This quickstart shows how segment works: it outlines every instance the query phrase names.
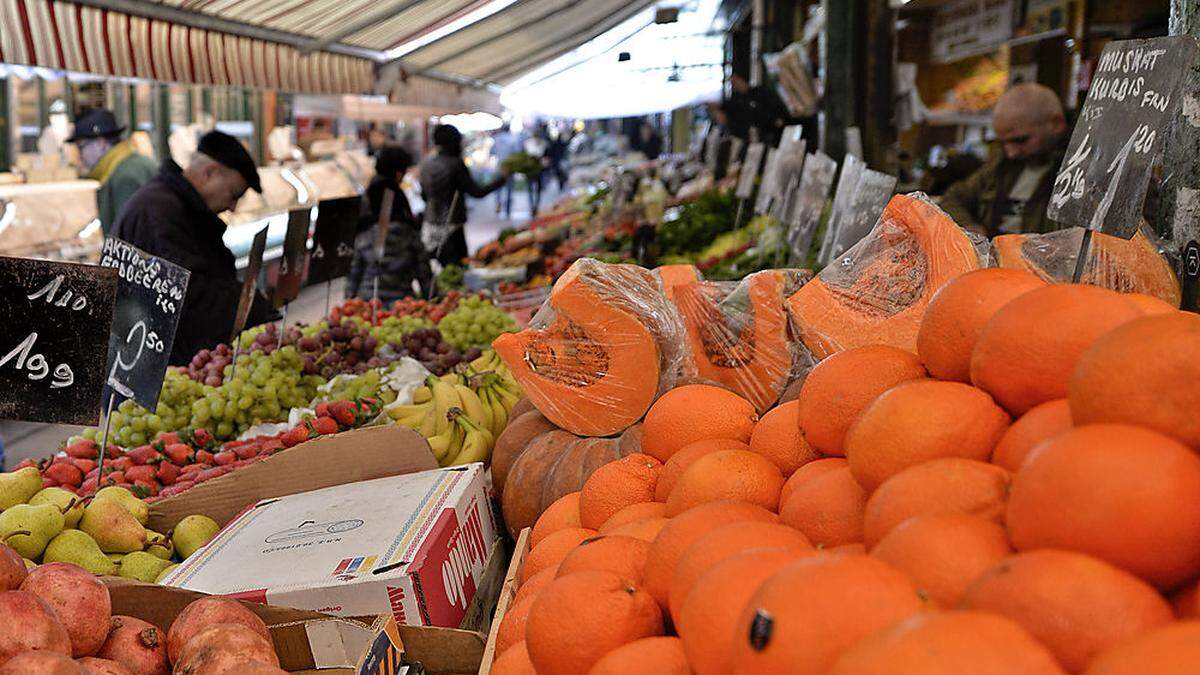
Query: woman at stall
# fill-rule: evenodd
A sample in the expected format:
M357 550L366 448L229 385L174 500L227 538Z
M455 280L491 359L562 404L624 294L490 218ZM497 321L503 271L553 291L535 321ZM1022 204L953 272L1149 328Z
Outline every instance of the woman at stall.
M420 167L420 185L426 205L421 232L421 236L427 249L442 265L459 264L469 254L463 229L467 218L466 197L482 198L503 186L510 173L507 168L501 167L501 175L492 181L481 185L476 182L463 160L462 136L458 129L450 125L438 125L433 132L433 140L436 150Z

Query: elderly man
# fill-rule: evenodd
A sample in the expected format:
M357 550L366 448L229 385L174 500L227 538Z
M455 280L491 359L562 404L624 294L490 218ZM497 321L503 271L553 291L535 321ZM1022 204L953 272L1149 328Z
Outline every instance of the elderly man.
M66 141L77 146L81 163L87 172L87 177L99 181L101 185L96 195L99 219L104 233L109 233L121 208L137 190L154 176L157 168L153 160L139 153L130 140L120 140L125 127L119 126L112 112L102 109L93 109L79 116L75 123L74 134Z
M112 235L150 253L180 265L192 271L169 363L184 365L200 349L213 347L229 339L241 291L233 255L222 239L227 225L217 215L233 208L249 187L261 193L261 185L254 162L244 147L234 137L214 130L200 139L195 154L187 167L182 168L170 159L165 160L159 173L131 197L118 217ZM249 326L268 319L270 311L264 299L259 296L251 310Z
M992 123L997 143L1003 150L968 178L950 187L940 204L963 228L990 236L1013 233L1043 233L1061 227L1046 217L1046 209L1057 170L1069 139L1068 129L1061 102L1051 89L1037 84L1021 84L1012 88L1001 97L994 110Z

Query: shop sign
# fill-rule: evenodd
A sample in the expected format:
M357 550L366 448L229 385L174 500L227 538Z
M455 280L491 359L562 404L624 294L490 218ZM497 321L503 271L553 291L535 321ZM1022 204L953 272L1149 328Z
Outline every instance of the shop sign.
M936 63L944 63L993 51L1012 37L1014 26L1014 0L954 0L941 6L935 15L931 35L931 59Z

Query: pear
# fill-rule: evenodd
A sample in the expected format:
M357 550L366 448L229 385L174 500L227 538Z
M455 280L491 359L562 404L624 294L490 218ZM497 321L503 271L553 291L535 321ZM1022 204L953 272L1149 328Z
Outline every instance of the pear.
M62 511L56 506L49 504L36 505L18 504L7 509L0 514L0 538L25 558L34 559L40 557L51 539L63 531L65 522Z
M164 579L174 572L179 566L179 563L174 563L169 565L165 568L159 574L155 580L155 583L162 584Z
M38 564L26 558L22 558L27 571L38 567Z
M114 499L95 499L86 508L78 528L92 537L105 553L126 553L143 550L147 543L146 531L133 515Z
M162 571L172 564L148 552L139 551L128 554L123 558L119 567L118 576L133 579L148 583L153 583Z
M135 517L140 525L145 526L149 517L149 506L127 489L117 486L111 486L100 489L95 495L95 500L107 499L116 501Z
M16 471L7 473L0 473L0 510L4 510L16 505L25 503L43 488L41 475L36 467L26 467Z
M186 559L209 542L217 534L220 529L219 525L212 519L203 515L196 514L186 517L177 524L172 535L172 540L181 559Z
M105 553L104 555L111 561L115 564L119 566L124 558L128 554L122 553Z
M63 562L76 564L94 574L103 575L116 575L118 566L110 560L100 549L95 541L89 535L79 530L69 529L64 531L52 540L46 548L43 558L43 562Z
M147 534L148 546L146 550L150 553L164 560L170 560L173 556L175 551L174 544L168 536L151 530L147 530Z
M59 487L50 487L39 491L27 502L32 505L51 504L60 509L64 514L65 528L70 529L76 528L79 521L82 517L85 505L79 497L69 491Z

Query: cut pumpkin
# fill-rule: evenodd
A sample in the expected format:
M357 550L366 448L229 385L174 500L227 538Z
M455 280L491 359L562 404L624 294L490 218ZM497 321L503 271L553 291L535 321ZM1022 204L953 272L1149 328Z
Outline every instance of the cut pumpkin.
M888 204L878 224L872 232L788 299L788 308L803 342L819 360L845 349L877 344L889 345L915 353L917 332L930 298L949 280L980 267L979 257L970 238L942 211L924 199L906 195L896 195Z
M607 265L588 258L576 262L555 284L548 301L550 312L541 311L539 324L520 332L501 335L492 344L539 411L556 426L581 436L616 435L640 419L659 393L672 386L683 347L683 325L678 313L664 297L661 284L651 271L631 265Z
M674 264L657 267L655 271L662 283L666 297L674 302L676 289L680 287L686 287L701 282L703 278L701 273L695 266L688 264Z
M1138 293L1155 297L1178 309L1181 301L1181 288L1174 270L1151 238L1140 230L1129 240L1098 232L1094 233L1087 260L1080 282L1124 293ZM1084 229L1076 227L1043 234L1014 234L997 236L993 240L993 251L1000 267L1026 270L1050 282L1068 282L1072 280Z

